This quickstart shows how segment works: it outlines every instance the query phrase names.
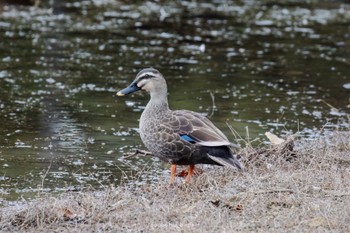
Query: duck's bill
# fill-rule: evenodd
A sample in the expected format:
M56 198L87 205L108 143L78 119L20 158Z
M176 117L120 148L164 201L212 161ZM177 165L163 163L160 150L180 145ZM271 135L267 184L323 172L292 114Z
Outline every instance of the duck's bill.
M132 82L129 86L122 90L116 93L118 94L115 95L120 96L124 96L130 94L139 90L141 89L137 86L137 84L133 82L133 84Z

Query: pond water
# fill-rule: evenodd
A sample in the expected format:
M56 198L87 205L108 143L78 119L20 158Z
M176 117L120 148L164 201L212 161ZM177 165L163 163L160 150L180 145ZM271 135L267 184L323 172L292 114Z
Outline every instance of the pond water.
M126 177L146 169L154 171L154 177L140 175L140 180L157 179L168 175L168 166L155 159L143 158L123 159L123 154L134 148L143 148L138 133L138 119L148 100L147 94L141 92L122 98L115 96L116 92L129 84L141 68L150 67L158 68L167 79L171 109L188 109L204 113L234 141L235 137L226 124L231 125L243 139L265 141L264 132L269 131L281 135L298 132L311 140L319 135L320 129L327 131L348 127L350 82L350 5L345 1L326 2L322 1L217 1L206 3L202 1L168 1L131 3L117 0L63 1L51 0L36 7L0 4L0 200L2 205L21 198L30 198L41 192L73 191L87 188L98 189L112 183L117 184Z

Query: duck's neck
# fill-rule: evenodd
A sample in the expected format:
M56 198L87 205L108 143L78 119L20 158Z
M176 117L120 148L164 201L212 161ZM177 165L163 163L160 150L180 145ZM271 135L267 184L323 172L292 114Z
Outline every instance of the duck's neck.
M167 92L165 91L161 92L157 92L153 93L151 91L150 96L151 96L150 100L147 105L145 110L149 110L154 114L161 113L169 110L167 95Z

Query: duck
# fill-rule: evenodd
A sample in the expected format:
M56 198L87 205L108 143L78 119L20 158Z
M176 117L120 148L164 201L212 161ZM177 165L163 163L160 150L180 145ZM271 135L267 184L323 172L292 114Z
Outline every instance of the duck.
M230 142L223 132L216 127L207 117L200 113L188 110L170 110L168 102L168 93L166 80L158 70L153 68L145 68L139 72L129 86L117 92L117 96L124 96L142 90L149 93L150 98L140 117L139 126L141 140L147 149L155 156L166 162L171 164L170 184L174 184L176 173L176 165L183 165L189 166L184 182L189 183L196 169L195 165L200 164L204 164L224 166L240 171L244 168L237 158L234 152L234 144Z

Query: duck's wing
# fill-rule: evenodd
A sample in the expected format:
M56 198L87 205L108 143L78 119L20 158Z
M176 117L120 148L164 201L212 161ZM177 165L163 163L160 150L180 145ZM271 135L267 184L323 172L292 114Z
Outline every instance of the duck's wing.
M198 113L190 111L182 110L173 111L169 117L163 123L165 128L170 129L175 134L179 136L182 140L196 145L206 147L202 148L203 152L207 154L209 158L221 165L227 166L241 170L242 166L234 154L232 147L236 146L229 142L227 138L209 119L202 115ZM218 148L223 146L228 146L225 148Z
M190 111L184 110L173 111L172 117L166 123L173 129L175 133L179 134L182 139L187 141L191 143L195 143L204 146L213 146L211 147L220 146L232 146L232 143L229 142L227 138L209 119L202 115L198 113Z

